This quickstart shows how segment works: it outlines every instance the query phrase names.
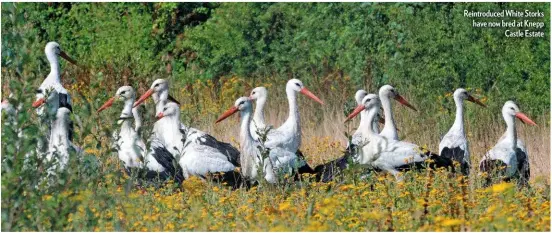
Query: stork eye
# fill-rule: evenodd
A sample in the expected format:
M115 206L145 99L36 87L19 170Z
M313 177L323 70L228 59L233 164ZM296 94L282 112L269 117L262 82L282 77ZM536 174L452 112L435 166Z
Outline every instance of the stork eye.
M244 101L242 101L237 105L241 105L244 104Z
M514 111L515 111L515 110L512 106L510 109Z
M253 90L252 95L253 95L257 92L255 92Z
M299 83L295 83L296 86L300 87L300 84Z
M166 107L162 110L165 111L167 110L167 107Z
M36 93L39 94L43 93L42 89L38 89L37 88Z
M159 84L158 82L155 86L154 84L154 87L158 87L159 85Z
M121 94L121 95L126 93L126 91L122 91Z

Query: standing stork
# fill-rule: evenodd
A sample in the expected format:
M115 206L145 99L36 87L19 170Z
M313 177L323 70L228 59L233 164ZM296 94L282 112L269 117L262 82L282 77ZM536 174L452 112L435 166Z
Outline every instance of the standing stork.
M54 91L59 93L59 98L60 104L65 106L72 111L72 102L67 90L63 86L61 82L60 75L61 72L58 57L62 57L69 62L75 65L77 64L76 61L69 56L62 50L57 42L48 42L45 48L45 53L49 62L50 66L50 72L46 78L39 87L36 91L36 101L31 105L36 108L39 115L43 114L44 110L42 107L46 101L48 97L45 95L47 91ZM50 112L54 114L57 112L57 108L51 108Z
M489 150L479 164L480 171L489 173L496 169L503 175L505 180L508 180L512 178L518 178L518 184L523 185L527 185L530 177L530 173L529 160L526 149L523 142L517 137L515 118L519 119L524 123L536 126L536 123L519 110L519 107L512 101L507 101L502 108L502 114L507 126L506 131L493 148Z
M139 108L133 108L133 104L137 95L131 86L122 86L117 91L115 96L106 101L97 111L98 113L112 106L115 101L124 101L124 106L119 118L118 123L121 127L119 132L114 132L115 145L118 152L118 157L123 163L126 172L130 175L131 170L136 169L141 169L146 168L145 178L153 179L158 177L163 180L172 177L178 182L183 182L183 175L172 165L173 158L169 151L159 143L154 140L151 143L151 149L149 154L146 149L146 145L138 133L141 127L141 118ZM157 161L164 161L165 166ZM133 120L135 127L132 126Z
M356 163L367 165L390 173L400 180L399 172L402 170L408 169L414 166L419 167L429 158L436 160L431 166L437 167L446 166L450 166L452 162L444 160L424 149L412 143L401 141L391 140L384 137L375 132L370 128L368 128L367 141L369 142L361 148L358 156L353 158ZM371 122L379 111L380 101L377 95L373 94L369 94L363 98L362 105L357 106L353 112L347 118L348 121L366 109L368 112L367 117Z
M261 148L264 146L258 141L253 139L250 129L252 109L251 99L247 97L241 97L235 101L235 105L226 111L217 119L216 124L239 111L241 120L240 129L240 144L242 152L240 159L242 175L247 179L253 180L258 179L259 172L259 168L261 165L264 173L264 179L270 183L277 183L281 174L288 174L294 171L299 163L298 158L294 151L289 151L282 148L274 148L269 150L267 158L262 158L262 153Z
M469 145L465 134L464 119L464 109L463 105L464 99L482 106L482 107L486 107L481 101L473 97L463 88L460 88L455 91L453 96L456 106L456 115L455 120L452 126L442 139L439 145L440 156L443 156L457 162L461 165L461 170L464 175L469 175L470 165L470 156Z
M207 151L224 155L227 159L227 161L238 161L239 151L228 143L221 142L212 136L204 132L194 128L186 126L179 122L179 126L175 126L182 132L180 132L184 137L189 153L202 153L202 151ZM143 102L151 96L153 98L156 105L156 113L158 114L164 110L164 105L168 103L175 103L181 105L174 98L169 95L169 84L167 80L163 79L157 79L152 84L150 89L145 93L135 102L134 107L138 106L139 104ZM163 135L164 128L159 121L154 124L154 132L156 132L158 138L164 138Z
M48 42L45 48L45 53L50 65L50 72L46 78L36 90L36 100L33 102L32 107L36 108L36 112L40 116L48 115L41 118L41 123L50 126L50 122L45 122L44 120L55 118L58 108L63 107L67 108L68 110L72 112L72 102L69 93L62 85L60 77L60 70L59 57L63 58L69 62L76 65L76 61L69 56L62 50L57 42ZM38 141L37 152L41 153L46 151L48 149L44 146L50 143L49 142L50 127L47 132L47 136L41 140ZM69 140L73 141L73 123L69 118L68 125L69 123L68 134ZM47 102L47 109L43 108ZM52 91L56 94L51 95Z

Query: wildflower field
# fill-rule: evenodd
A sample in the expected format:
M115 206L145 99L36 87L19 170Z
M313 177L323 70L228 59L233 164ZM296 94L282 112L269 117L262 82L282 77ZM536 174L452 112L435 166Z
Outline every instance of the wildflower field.
M464 9L526 8L545 12L545 21L550 22L549 4L312 4L152 3L128 4L110 3L82 4L2 3L2 98L21 108L14 118L2 113L1 160L1 227L3 231L550 231L550 40L531 39L515 41L502 39L494 30L473 31L459 15ZM383 84L391 84L420 111L415 112L395 104L394 109L400 138L436 152L440 139L452 125L455 107L451 94L456 87L464 87L489 107L481 108L468 103L465 110L466 133L470 143L472 174L464 178L442 170L409 171L403 174L404 180L398 183L393 176L374 172L365 175L364 168L354 165L341 176L329 183L314 182L313 177L305 176L299 181L273 185L263 183L250 189L232 189L214 181L191 178L181 184L144 182L138 177L128 177L110 144L122 105L116 105L98 115L95 111L123 85L131 85L142 95L156 78L167 78L171 83L170 94L181 102L181 121L238 147L238 120L232 119L214 125L216 117L256 86L266 86L269 92L265 113L268 123L278 127L287 117L288 109L284 87L288 78L298 78L326 104L322 106L303 97L299 98L302 133L302 151L311 167L341 157L349 136L358 127L358 119L344 124L345 117L355 105L352 95L361 87L374 94ZM62 82L73 98L74 143L84 149L85 155L79 160L73 157L57 183L47 186L38 182L49 165L35 158L30 161L35 169L31 172L23 166L24 155L35 152L37 138L46 134L39 118L31 107L35 90L50 70L43 52L46 42L54 40L80 63L76 66L62 62ZM520 189L513 183L497 183L488 187L481 185L485 174L477 174L477 165L484 154L494 145L506 129L499 109L511 98L539 125L534 127L517 123L517 135L527 146L531 170L530 187ZM153 102L145 101L143 139L148 139L154 120ZM443 27L444 21L456 27ZM418 32L431 31L431 36Z

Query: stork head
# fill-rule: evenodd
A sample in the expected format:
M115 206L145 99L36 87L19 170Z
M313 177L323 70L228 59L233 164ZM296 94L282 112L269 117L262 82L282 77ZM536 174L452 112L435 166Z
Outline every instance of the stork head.
M483 107L486 107L486 105L484 104L479 100L471 95L470 94L468 91L462 88L458 88L454 93L454 95L453 95L455 100L461 102L464 100L468 100L469 101L477 104Z
M157 120L159 120L165 117L174 117L179 118L180 116L180 108L178 104L173 102L167 101L166 102L163 107L163 109L159 112L158 112L156 116Z
M410 108L415 111L417 111L417 109L413 106L403 97L399 94L399 93L393 86L389 85L383 85L379 90L379 95L387 97L391 99L394 99L403 105Z
M518 106L512 101L507 101L504 105L502 109L503 116L506 118L508 116L513 119L514 117L520 119L523 123L536 126L537 124L533 121L530 118L520 111Z
M119 88L116 93L115 96L116 97L120 100L135 99L136 97L136 95L133 87L129 86L123 86Z
M362 102L363 98L367 95L368 95L368 92L362 89L358 90L355 94L355 99L358 105L360 105Z
M155 92L161 92L165 90L168 90L169 86L169 84L168 80L164 79L156 79L152 84L150 88L150 90L153 90Z
M50 61L55 57L60 56L64 59L71 63L75 65L77 64L77 62L69 56L61 49L60 45L56 42L48 42L45 48L45 53Z
M261 86L262 87L257 87L252 90L249 97L252 100L259 100L259 99L263 100L267 98L268 93L266 88Z
M121 86L117 91L114 97L111 98L106 101L97 111L98 113L112 106L115 101L118 100L124 101L129 100L134 100L135 98L135 93L134 89L130 86Z
M156 79L152 84L149 90L147 91L141 96L139 98L134 104L134 108L135 107L142 103L147 99L154 94L157 94L157 98L160 92L161 93L165 91L168 91L169 85L169 84L168 80L162 79Z
M348 121L352 119L357 115L364 110L368 110L369 111L375 108L379 111L379 107L381 106L381 103L378 96L374 94L367 94L363 99L361 104L359 104L347 118L346 121Z
M315 95L306 88L300 80L296 79L290 79L287 83L286 87L286 91L290 91L289 90L293 91L298 92L304 95L321 104L324 104L322 100L321 100Z
M252 104L250 98L248 97L239 97L235 102L234 106L233 106L227 110L217 119L215 123L222 121L227 118L239 111L248 111L250 112L252 108Z

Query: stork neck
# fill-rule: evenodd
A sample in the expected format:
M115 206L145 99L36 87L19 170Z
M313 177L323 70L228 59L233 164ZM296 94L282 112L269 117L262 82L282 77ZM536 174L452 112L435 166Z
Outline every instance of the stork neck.
M135 130L136 132L140 132L142 124L142 119L139 110L138 106L137 108L132 108L132 114L134 118L135 128Z
M464 134L464 112L463 101L464 100L455 98L456 112L455 119L454 123L452 127L453 128L459 131L460 131L461 134Z
M375 120L379 110L378 107L373 107L370 109L364 111L368 112L366 113L366 117L368 122L372 122ZM372 127L365 127L367 135L368 136L373 135L375 135L379 132L375 132Z
M168 99L169 93L168 89L162 89L164 90L160 91L158 98L157 102L158 101L164 101Z
M59 58L57 54L53 53L47 53L46 55L50 65L50 70L51 68L50 75L47 77L49 78L51 77L56 80L51 80L53 81L57 81L59 84L60 80L59 75L60 71Z
M257 126L265 125L264 124L264 106L266 102L266 98L264 97L262 97L257 99L256 103L255 112L254 110L253 120Z
M247 110L244 110L240 111L240 142L243 148L244 145L250 144L253 140L250 130L251 118L251 112Z
M515 117L511 115L503 113L503 117L506 123L507 127L505 135L507 140L510 140L514 149L517 147L517 132L515 124Z
M398 138L394 119L392 111L392 105L390 100L388 96L383 94L380 98L384 113L385 121L384 127L382 131L389 131L393 133L395 138ZM374 120L376 116L374 115L372 119L372 121ZM377 114L376 110L374 114Z
M258 148L256 147L254 139L253 139L250 131L251 115L251 109L246 109L241 111L240 112L241 123L240 128L240 145L242 150L242 154L240 157L240 162L242 169L242 173L245 177L250 178L256 178L257 174L257 169L260 161L258 155Z
M360 121L359 125L358 130L360 130L360 132L367 132L367 128L373 127L371 126L371 122L368 121L368 112L367 110L363 110L360 114Z
M124 107L122 112L120 116L120 118L123 122L122 123L121 129L121 133L130 133L130 132L132 129L132 118L130 117L133 117L133 102L135 102L131 99L127 99L124 103Z
M297 92L291 89L287 89L286 91L288 100L289 108L289 115L287 120L285 124L292 124L293 128L294 128L298 129L300 124L300 119L298 110L297 97Z

